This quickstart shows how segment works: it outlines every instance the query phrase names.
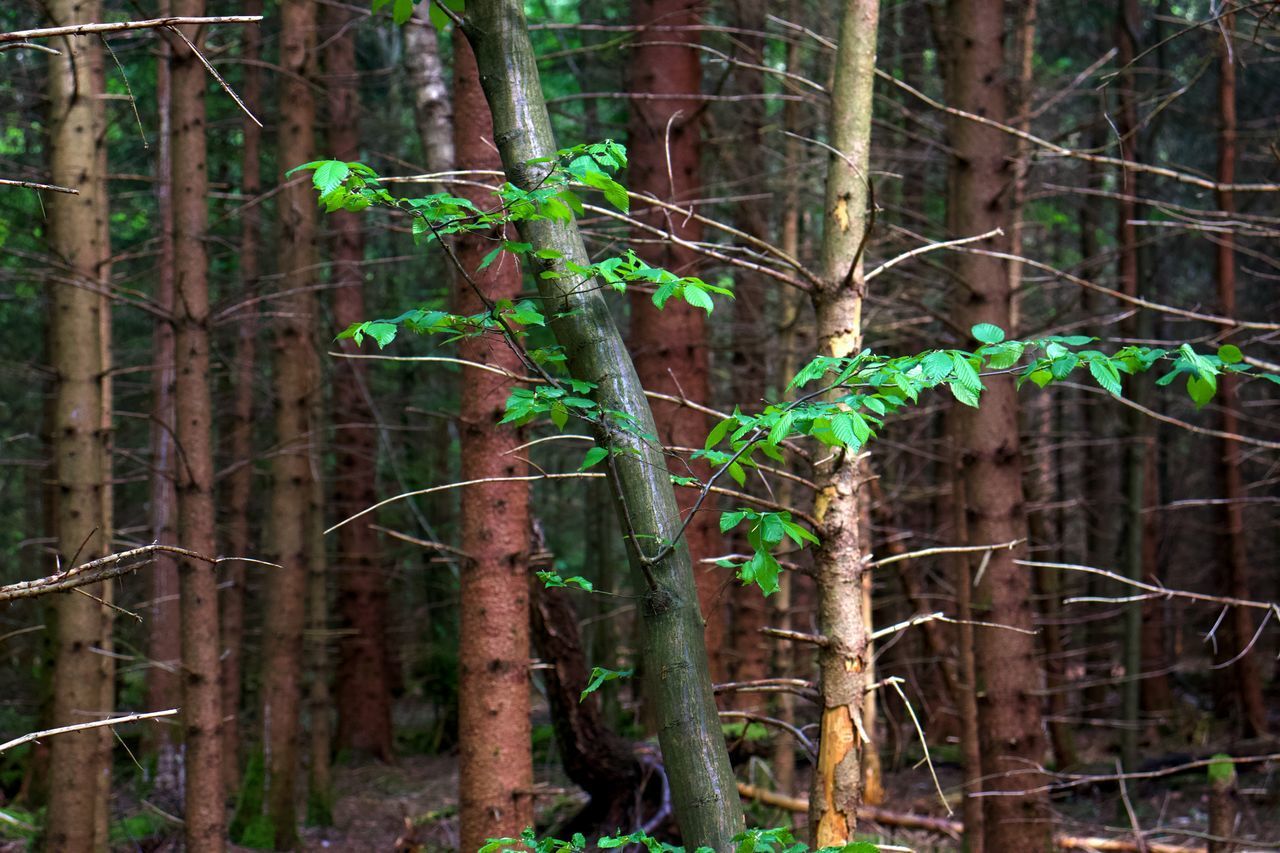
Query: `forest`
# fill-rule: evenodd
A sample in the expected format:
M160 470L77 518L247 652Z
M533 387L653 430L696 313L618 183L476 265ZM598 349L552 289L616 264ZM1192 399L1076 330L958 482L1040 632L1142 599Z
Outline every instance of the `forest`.
M279 850L568 853L600 849L761 853L917 851L1263 851L1280 845L1280 375L1280 2L1254 0L8 0L0 20L0 852Z

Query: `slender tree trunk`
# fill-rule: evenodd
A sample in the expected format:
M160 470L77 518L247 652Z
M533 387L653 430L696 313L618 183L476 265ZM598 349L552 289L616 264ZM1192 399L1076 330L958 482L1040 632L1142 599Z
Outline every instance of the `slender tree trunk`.
M309 517L310 527L307 544L307 610L304 646L307 685L308 745L308 772L305 820L308 826L333 826L334 796L332 765L333 741L333 698L330 683L332 672L328 637L330 633L329 565L324 534L324 508L325 488L322 478L313 478ZM310 452L312 471L323 471L323 450L318 438L311 443ZM312 423L324 423L323 395L317 390L312 413Z
M861 799L862 751L868 740L861 720L870 659L868 654L869 632L863 605L863 576L870 553L863 539L860 493L865 470L854 453L834 453L814 471L818 487L813 511L821 544L815 556L814 573L818 591L818 631L825 641L818 654L822 697L819 752L810 787L809 830L813 847L842 846L851 840ZM854 356L862 346L862 308L866 290L861 259L869 220L872 101L879 0L849 0L842 4L832 98L830 141L833 151L828 160L824 228L820 255L822 284L813 293L818 351L825 356Z
M309 184L303 177L284 178L284 171L312 158L314 147L315 103L309 80L313 78L316 5L306 0L283 0L281 11L281 54L279 156L280 182L285 185L277 196L280 221L280 295L274 306L282 315L275 320L273 334L276 447L272 461L273 489L271 500L272 560L282 566L266 573L263 654L263 742L266 755L268 819L276 849L291 849L297 845L295 795L300 736L302 662L302 632L306 616L308 540L311 534L312 472L309 446L313 438L313 396L317 393L318 369L312 333L317 314L314 286L316 204Z
M1142 711L1161 714L1171 706L1171 696L1164 670L1162 603L1133 602L1126 609L1123 654L1125 677L1122 687L1122 759L1127 769L1136 767ZM1159 504L1158 462L1159 444L1154 422L1132 408L1127 414L1127 431L1132 439L1126 461L1127 526L1124 555L1125 574L1130 578L1148 581L1157 580L1157 513L1148 511ZM1125 160L1139 160L1141 129L1138 122L1136 80L1133 65L1139 47L1140 7L1137 0L1120 0L1117 19L1118 61L1125 70L1120 77L1119 93L1120 101L1116 127L1120 140L1119 151ZM1136 221L1140 216L1138 174L1127 170L1122 173L1122 195L1118 211L1119 275L1122 292L1137 297L1144 281ZM1124 333L1131 338L1150 339L1154 330L1152 313L1144 311L1125 321ZM1149 386L1140 382L1134 389L1134 400L1145 405L1150 395Z
M1017 792L1039 787L1041 777L1027 769L1038 767L1044 759L1039 675L1033 635L998 629L979 629L974 633L982 767L986 788ZM971 544L992 544L1026 539L1026 529L1016 391L1011 377L989 379L979 408L954 407L967 536ZM953 151L947 219L952 237L1007 227L1012 145L1006 133L957 117L948 117L948 135ZM1004 3L951 0L948 4L947 86L950 105L1001 123L1007 116L1003 46ZM985 568L974 591L974 618L1031 631L1033 625L1030 574L1013 562L1026 553L1024 548L996 550L983 557ZM955 255L952 266L960 289L953 313L964 328L984 321L1008 329L1012 320L1008 270L1004 261L989 256L963 253ZM985 842L989 850L1046 850L1051 842L1046 799L1042 793L986 797L984 822ZM994 238L992 248L1008 251L1007 238Z
M673 542L682 522L663 457L647 443L605 426L599 439L621 450L610 462L619 516L626 531L630 561L647 588L639 602L644 630L642 653L674 807L686 846L728 850L743 825L742 810L716 711L691 563L684 541L655 553L655 542ZM529 162L554 155L556 148L521 5L515 0L478 0L468 4L465 32L476 53L482 83L492 111L495 137L509 181L527 189L537 184L547 167ZM578 288L570 275L543 277L536 278L554 334L565 349L571 375L596 384L595 398L602 409L627 411L642 432L657 433L639 380L598 287ZM526 222L520 232L536 249L553 249L564 258L539 264L541 271L562 269L565 261L584 265L588 256L575 222Z
M98 42L70 37L57 46L61 52L49 60L50 180L80 190L78 195L54 193L47 200L50 244L61 265L49 283L51 312L49 324L56 387L53 417L54 478L58 488L56 528L59 562L63 569L104 555L109 548L109 532L104 530L107 458L103 426L105 377L102 360L103 298L96 292L108 283L110 248L105 238L108 209L104 169L103 53ZM111 598L109 581L83 588L90 596L64 593L57 599L52 726L87 722L111 710L112 666L100 651L110 621L102 601ZM64 734L52 739L45 845L47 850L90 851L106 849L107 789L101 780L110 778L109 758L98 730ZM101 20L101 7L92 0L57 0L48 5L54 26Z
M627 84L629 93L675 96L670 99L654 97L632 100L628 139L630 189L676 205L689 206L701 192L701 103L688 97L701 94L701 73L698 31L690 28L700 21L701 0L633 0L632 15L638 31L631 54ZM655 308L648 293L637 288L631 295L630 348L643 388L703 403L709 399L709 365L705 312L675 299L662 309ZM727 677L725 651L729 645L726 587L719 568L699 561L717 553L720 540L714 513L704 510L689 524L685 535L692 558L713 681ZM675 403L655 402L652 406L661 442L666 446L701 447L709 428L705 414ZM683 275L696 274L697 253L672 241L637 247L637 254L649 263ZM691 242L701 240L702 226L695 219L644 205L636 205L636 217ZM689 513L698 493L682 489L676 496L682 514ZM695 474L703 478L708 473L704 465L692 465ZM690 471L677 469L674 473L686 477Z
M387 647L387 573L372 515L339 528L336 567L339 620L344 632L340 641L337 680L338 748L370 754L385 762L392 759L390 660ZM336 458L333 500L337 518L347 518L377 503L377 437L371 405L366 362L358 359L337 359L333 391L334 438ZM325 60L329 118L329 147L334 158L350 161L359 159L360 112L352 10L339 6L325 6L326 39ZM341 329L366 319L363 293L364 236L356 213L338 212L329 221L334 232L332 286L335 323ZM342 341L343 352L358 350L350 341Z
M459 748L461 849L478 849L488 837L517 836L533 819L529 665L530 649L528 582L529 540L529 485L506 482L470 487L462 499L462 549L470 558L461 575L461 626L459 652ZM498 426L509 391L507 378L477 368L463 367L460 421L462 480L525 475L527 468L515 452L522 440L515 429ZM491 144L495 133L471 48L463 38L454 41L454 145L459 169L501 170L502 160ZM455 310L462 314L477 314L496 301L517 299L523 286L521 268L513 256L501 257L483 271L476 271L493 243L489 236L469 235L456 241L457 258L472 280L456 279ZM459 357L519 374L524 368L517 354L501 339L481 337L459 342ZM494 196L474 186L455 189L480 207L492 206Z
M233 556L248 556L252 548L250 515L253 502L253 437L256 340L258 332L257 307L251 300L238 314L232 385L232 400L227 453L231 468L225 482L224 499L226 508L226 553ZM241 561L226 563L224 587L220 609L223 652L221 661L224 782L229 793L240 785L240 717L242 690L247 566ZM259 284L259 231L261 224L256 208L241 212L241 240L239 258L241 293L246 302L257 295ZM242 120L241 183L244 196L255 199L262 190L260 161L261 129L251 119ZM256 63L260 59L261 37L256 25L243 29L245 70L240 95L252 110L261 105L261 75ZM247 0L243 7L244 14L262 14L262 0Z
M439 40L434 26L429 19L429 6L424 3L416 7L413 22L404 28L405 62L413 85L412 92L415 119L427 169L433 172L445 171L453 168L454 159L451 103L441 58Z
M153 540L162 544L177 545L177 510L174 424L174 326L168 319L160 319L153 327L150 522ZM151 570L151 601L148 611L148 656L153 663L148 671L147 702L149 709L174 708L180 706L180 620L177 560L171 555L159 553ZM156 183L157 209L160 231L160 251L154 301L159 310L171 314L174 303L174 268L171 137L172 97L168 41L160 40L161 57L156 69L159 122ZM153 795L162 807L180 808L182 778L179 730L175 726L160 725L147 728L148 741L154 744L155 770L152 780ZM164 2L158 13L170 15L171 4Z
M204 243L207 220L207 184L204 93L206 73L194 50L179 39L172 44L172 182L174 195L175 313L175 420L180 459L177 469L179 540L185 547L205 555L216 555L211 392L209 388L210 359L207 261ZM223 847L225 816L220 730L222 711L219 679L218 590L214 567L185 557L179 561L184 742L185 797L184 828L189 851L220 851ZM176 0L173 11L179 16L204 16L205 0ZM199 51L204 39L199 27L187 27L184 33Z
M1219 551L1223 559L1222 584L1232 597L1248 598L1250 594L1249 572L1240 443L1222 439L1221 444L1224 503L1219 524L1222 542ZM1249 608L1232 608L1224 641L1218 644L1220 662L1233 660L1234 692L1243 734L1248 738L1267 734L1267 713L1258 672L1258 655L1246 651L1255 634L1254 618ZM1237 137L1236 92L1236 73L1233 54L1234 14L1227 14L1221 21L1223 37L1219 47L1219 148L1218 181L1227 185L1236 181ZM1216 267L1219 307L1224 317L1233 317L1236 313L1235 234L1229 231L1216 238ZM1238 381L1236 377L1228 374L1220 378L1221 431L1231 434L1239 434ZM1234 193L1220 190L1217 194L1218 207L1229 219L1236 209Z

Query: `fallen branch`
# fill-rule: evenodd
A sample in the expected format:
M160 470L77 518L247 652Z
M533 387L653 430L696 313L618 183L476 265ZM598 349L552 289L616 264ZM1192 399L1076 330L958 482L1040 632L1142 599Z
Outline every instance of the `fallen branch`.
M17 746L49 736L83 730L111 726L143 720L152 719L176 715L179 710L175 708L161 711L133 714L66 726L29 733L0 745L0 754Z
M926 830L957 838L964 834L963 822L937 817L898 812L862 804L858 809L858 817L881 825ZM1133 840L1063 835L1055 835L1055 847L1065 850L1117 851L1121 853L1137 853L1140 846ZM808 799L788 796L743 783L737 785L740 796L797 813L809 813ZM1189 847L1145 841L1145 849L1151 853L1208 853L1204 847Z

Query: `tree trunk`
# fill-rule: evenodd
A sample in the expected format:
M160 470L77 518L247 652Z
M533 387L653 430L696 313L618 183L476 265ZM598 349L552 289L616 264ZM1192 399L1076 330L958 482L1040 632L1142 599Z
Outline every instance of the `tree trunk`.
M628 131L629 189L677 205L688 207L701 192L700 142L702 105L690 97L701 94L699 35L692 27L700 21L700 0L633 0L633 21L639 29L631 53L627 83L628 93L675 96L669 99L650 97L632 100ZM631 321L629 342L637 373L644 388L706 404L710 396L706 316L702 310L675 299L659 310L644 289L630 293ZM726 587L719 568L699 561L718 552L720 539L714 513L704 509L687 527L685 536L692 558L713 681L725 680L728 633ZM652 405L662 445L701 448L709 428L706 415L680 404L658 401ZM672 241L636 246L637 254L647 262L680 275L696 275L697 253ZM635 217L693 243L701 239L703 226L695 219L653 207L636 205ZM689 513L698 492L682 488L676 497L682 515ZM706 478L706 465L693 464L693 475ZM689 470L676 470L676 475L689 476Z
M675 811L686 846L729 850L732 837L743 829L742 811L715 707L692 568L686 544L675 539L682 520L661 453L631 434L609 429L605 421L599 438L607 445L623 450L610 461L618 512L626 533L632 568L643 577L646 589L639 604L644 631L642 653ZM556 148L521 5L515 0L479 0L468 4L465 32L476 53L482 83L493 114L495 137L509 181L527 190L538 183L546 167L531 160L553 156ZM553 333L565 349L571 375L596 384L595 399L602 409L627 412L642 432L657 432L639 380L598 288L577 289L572 276L536 277ZM564 260L583 265L589 260L577 224L547 220L524 223L521 235L537 249L554 249L563 259L539 263L540 271L563 269ZM656 551L655 542L673 542L673 547Z
M450 99L440 54L438 34L429 18L430 5L423 3L416 7L413 21L404 28L405 60L412 86L415 119L427 169L432 172L446 171L453 168L454 160L452 115Z
M974 631L982 767L986 788L1015 792L1039 787L1040 775L1027 771L1042 764L1043 750L1040 678L1033 635L991 628ZM989 379L979 408L955 406L961 479L964 483L964 509L968 541L978 546L1026 539L1026 527L1016 390L1011 377ZM948 136L954 152L949 182L948 221L950 236L957 237L1008 226L1008 193L1012 176L1010 137L995 129L954 116L948 116ZM1004 3L951 0L948 4L947 84L949 105L1003 123L1007 116L1003 43ZM1030 574L1013 562L1025 555L1025 548L997 550L983 556L984 569L973 595L974 618L1029 631L1033 628ZM965 328L984 322L1010 329L1011 311L1008 268L1003 260L979 254L956 253L952 267L960 289L955 301L955 318ZM1043 794L993 796L985 800L984 830L987 849L1030 851L1047 849L1051 842L1046 799ZM993 238L991 248L1006 251L1007 238Z
M211 395L208 383L210 363L207 263L204 241L207 222L207 186L204 87L207 81L202 63L186 42L176 38L172 44L172 181L174 194L175 314L175 437L182 454L177 469L179 540L186 548L208 556L216 555ZM220 851L223 846L225 816L220 731L222 714L219 678L218 591L214 566L185 557L179 561L185 780L185 838L189 851ZM204 0L176 0L174 14L192 17L204 16ZM189 27L185 35L199 49L203 42L201 27Z
M49 60L50 181L80 190L78 195L52 193L47 200L50 245L61 264L49 283L51 352L56 383L53 423L54 478L58 487L56 529L59 563L63 569L103 556L109 548L109 532L103 529L107 459L103 424L105 379L102 360L103 300L97 291L108 283L110 250L105 231L108 215L104 163L103 54L98 41L68 37L58 46L60 53ZM110 598L110 581L82 588L89 596L64 592L56 601L56 618L52 726L87 722L112 709L110 659L98 653L110 621L100 601ZM45 849L75 851L106 850L106 838L100 833L107 820L106 779L110 778L109 754L103 750L100 730L63 734L51 740ZM57 0L48 5L53 25L100 21L101 7L92 0Z
M856 453L835 452L813 474L818 487L813 511L821 544L815 556L814 574L818 591L818 631L826 641L818 653L822 699L818 760L811 780L809 825L812 847L841 846L851 841L861 800L862 751L869 742L862 721L865 688L867 681L869 632L863 606L863 575L870 556L862 535L860 489L865 476ZM869 224L872 101L879 0L849 0L842 4L832 95L830 141L833 151L828 160L824 228L820 254L822 284L813 292L818 350L821 355L844 357L855 355L862 346L862 310L866 289L861 255Z
M275 848L291 849L297 845L295 795L300 733L302 664L302 632L306 616L308 540L311 534L312 474L309 446L314 434L313 397L317 393L318 369L312 328L316 318L314 282L316 204L309 182L303 177L284 178L284 171L313 157L315 106L311 84L315 43L316 5L306 0L283 0L281 11L280 88L279 167L283 188L277 196L280 221L280 287L272 339L274 369L276 448L272 461L273 489L271 500L272 560L282 566L266 573L263 654L263 742L267 761L268 819Z
M1219 524L1222 560L1221 584L1233 598L1248 598L1250 594L1249 571L1240 443L1223 439L1221 443L1223 488L1221 494L1224 499ZM1235 607L1232 612L1217 655L1219 663L1235 660L1232 669L1234 693L1242 731L1245 737L1265 736L1268 730L1267 713L1258 672L1258 656L1247 650L1256 631L1253 615L1249 608ZM1234 14L1226 14L1221 21L1222 37L1219 48L1219 117L1220 121L1218 181L1227 185L1235 181L1237 152L1236 73L1233 54ZM1216 268L1219 308L1224 317L1234 317L1236 311L1235 234L1229 231L1216 236ZM1231 434L1239 434L1238 379L1228 373L1220 378L1221 431ZM1217 194L1218 208L1229 218L1236 212L1234 193L1220 190Z
M233 556L248 556L252 549L250 516L254 492L253 438L256 341L258 332L257 305L252 301L259 289L259 231L261 223L256 207L242 212L239 275L245 306L238 312L227 454L231 469L225 480L224 500L226 508L226 553ZM224 782L229 793L239 786L240 724L243 667L247 565L241 561L226 563L224 588L220 610L223 653L221 660ZM260 159L261 129L252 120L242 120L241 190L247 198L256 198L262 190ZM260 59L261 37L257 25L243 28L244 79L239 93L252 110L261 105L261 72L255 63ZM246 0L243 14L262 14L262 0Z
M174 326L169 319L159 319L153 330L150 510L151 537L159 544L177 545L177 497L175 492L174 391ZM175 708L181 704L180 655L180 618L177 562L173 554L157 553L151 572L150 603L147 616L148 656L152 662L147 678L147 706L152 709ZM171 141L172 95L168 41L160 40L161 57L156 68L159 129L157 144L156 190L160 237L160 251L154 300L158 309L171 315L174 303L173 197ZM153 797L162 808L180 809L182 777L179 730L175 726L159 725L146 728L145 736L155 757L155 770L151 780ZM162 2L159 14L171 15L171 4Z
M336 559L339 622L342 628L337 675L338 747L390 761L393 753L390 668L386 631L388 623L387 567L383 561L373 514L339 528ZM334 439L336 455L333 501L337 519L349 517L377 503L377 434L370 402L367 362L359 359L337 359L333 395ZM335 159L358 161L360 115L353 12L345 6L325 6L326 44L325 59L329 120L328 145ZM365 250L360 218L351 212L337 212L331 216L333 270L331 279L334 319L339 330L366 319L361 265ZM350 341L341 341L341 351L354 353L359 349Z
M462 548L469 558L461 576L461 627L459 649L460 849L477 850L489 837L517 836L533 820L529 666L530 648L528 587L529 535L529 486L525 483L502 482L469 487L462 496ZM515 452L522 441L516 429L498 426L509 391L507 378L479 368L463 367L459 424L463 480L526 475L527 467ZM454 148L459 169L500 170L503 162L492 145L494 130L471 48L463 38L454 41ZM513 256L502 256L483 271L476 271L493 243L488 235L467 235L456 242L457 259L473 281L455 278L454 311L463 314L477 314L496 301L518 299L523 282L520 266ZM458 350L463 359L492 365L518 375L525 369L518 356L503 339L484 337L461 340ZM455 191L482 208L494 204L491 191L460 185Z

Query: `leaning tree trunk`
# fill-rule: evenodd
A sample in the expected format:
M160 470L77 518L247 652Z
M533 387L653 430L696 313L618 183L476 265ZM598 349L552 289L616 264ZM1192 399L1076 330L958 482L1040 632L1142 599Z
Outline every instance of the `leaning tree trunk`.
M1047 849L1051 842L1045 795L1028 791L1040 785L1040 775L1027 770L1039 766L1043 757L1042 719L1029 573L1014 562L1026 553L1022 547L991 552L973 597L974 617L1024 630L1028 633L988 628L974 631L982 770L986 788L1014 792L985 799L985 848L995 851ZM1016 390L1011 377L991 378L979 408L956 406L958 447L968 541L978 546L1026 539ZM1008 134L960 117L948 116L948 133L954 153L949 181L948 224L953 237L1007 227L1012 147ZM948 102L956 108L1002 123L1007 115L1003 42L1004 4L971 0L952 0L948 4ZM1006 262L988 255L959 253L952 264L959 291L955 305L956 319L965 327L986 322L1008 329L1011 321L1011 296ZM993 249L1007 250L1007 238L995 238Z
M273 485L270 513L273 561L281 566L266 573L263 654L263 743L267 758L268 817L274 845L281 850L297 846L296 791L301 715L302 635L306 614L308 540L311 534L312 474L309 444L314 437L313 398L317 389L318 366L312 335L316 312L314 281L316 203L307 180L283 177L286 170L310 159L314 148L315 102L310 82L315 43L316 5L308 0L283 0L281 14L281 56L279 154L280 181L284 185L279 194L281 276L273 334L276 446L272 463Z
M370 754L385 762L392 760L391 672L386 633L388 621L387 566L383 561L373 516L340 527L336 553L337 607L343 633L339 643L336 685L338 716L337 747ZM334 442L336 459L332 498L338 519L348 518L377 503L377 441L365 360L338 358L333 389ZM354 13L348 7L325 6L327 42L325 58L329 111L329 146L333 157L347 161L359 160L359 99L355 47ZM338 329L365 320L362 265L365 249L360 220L355 213L341 212L333 214L333 313ZM342 351L353 353L358 349L349 341L342 341Z
M495 482L469 487L463 494L461 507L462 547L468 558L461 575L461 624L459 650L459 819L462 851L478 849L487 838L516 836L533 821L529 662L530 648L528 582L530 548L529 485L523 482ZM521 440L517 429L499 425L509 391L507 378L481 368L463 366L459 426L463 481L524 476L528 468L517 454ZM501 170L501 158L488 143L495 135L472 51L463 38L454 41L454 146L459 170ZM484 270L477 270L493 243L490 235L467 235L456 242L456 255L462 268L455 280L454 310L465 315L480 313L498 300L517 300L523 284L520 266L512 256L501 257ZM518 376L525 368L505 340L481 337L462 341L458 347L460 358L497 367ZM493 203L493 193L481 187L459 186L454 191L481 207Z
M692 205L701 190L700 147L702 105L695 99L701 92L699 32L691 27L699 22L701 0L634 0L633 19L639 29L630 53L627 91L645 96L632 101L628 130L629 190L677 205ZM646 291L630 293L630 348L643 388L705 404L710 395L706 314L700 309L675 299L659 311ZM704 509L689 524L685 534L693 564L713 680L726 679L727 607L719 568L699 561L716 554L720 539L714 514ZM652 406L663 446L701 448L709 428L706 415L680 403L658 402ZM637 246L635 251L647 262L683 275L695 274L698 254L671 239ZM702 240L702 225L696 218L645 205L636 207L635 216L650 226L669 230L686 242ZM683 488L676 497L682 514L690 512L698 493ZM705 464L692 466L697 476L707 476Z
M47 199L50 245L61 263L49 283L50 318L48 331L56 384L52 429L55 480L57 484L56 536L60 565L64 568L103 556L110 547L103 529L106 467L102 341L104 301L98 291L108 282L110 249L106 240L107 200L101 145L105 144L102 48L95 39L70 37L59 46L60 52L49 60L50 174L52 183L77 189L78 195L54 193ZM57 600L52 726L89 722L112 710L111 696L112 669L98 652L109 619L101 601L110 598L110 581L83 588L88 595L64 593ZM99 730L63 734L51 740L46 850L90 851L107 848L99 829L107 823L107 788L99 781L111 771ZM94 0L57 0L48 5L54 25L94 22L101 19L101 6Z
M1223 587L1231 596L1242 599L1250 598L1246 524L1244 516L1245 489L1242 481L1240 444L1230 438L1220 442L1224 500L1219 527L1222 545L1219 549L1224 565L1221 575ZM1267 731L1267 712L1258 671L1258 656L1248 651L1255 632L1253 613L1249 608L1235 607L1232 611L1219 656L1220 661L1232 661L1233 690L1243 732L1246 737L1264 736ZM1237 147L1236 78L1232 40L1234 36L1234 14L1227 14L1222 21L1222 39L1219 49L1219 99L1220 121L1218 182L1228 184L1235 182ZM1235 234L1229 230L1216 239L1216 261L1219 308L1224 317L1234 317L1236 309ZM1238 378L1225 374L1221 379L1221 431L1233 435L1239 433ZM1228 190L1218 190L1218 208L1230 217L1235 211L1234 194Z
M609 429L606 422L598 437L604 445L624 450L610 462L618 513L625 528L631 565L643 579L645 590L640 604L643 633L642 652L674 806L686 846L729 850L732 837L743 828L742 810L714 702L696 590L687 546L676 538L682 521L661 452L633 435ZM656 428L637 375L598 287L579 288L564 263L588 264L587 254L576 222L540 221L523 223L522 236L539 250L552 249L561 257L538 262L539 272L558 271L561 275L536 278L553 333L564 348L573 377L596 383L595 399L602 409L627 412L642 433L656 434ZM515 0L478 0L469 4L464 30L473 47L493 118L496 141L508 179L515 185L529 190L545 176L547 165L530 161L554 156L556 149L521 4Z
M176 467L180 542L186 548L208 556L216 555L209 328L209 306L205 236L207 221L207 184L204 93L205 71L196 52L203 43L201 28L191 26L185 34L195 49L179 38L172 43L172 183L174 195L175 317L175 438L182 455ZM220 649L217 580L213 565L183 557L179 562L185 787L184 829L189 851L219 851L223 848L225 816L220 727L222 717L219 666ZM176 15L194 17L204 15L205 0L180 0L173 5Z
M863 576L869 556L861 531L860 490L863 468L856 453L833 453L815 472L816 492L814 510L821 544L815 557L814 574L818 590L818 630L824 641L818 653L822 702L818 758L810 788L809 829L813 847L840 846L851 841L862 793L863 712L868 666L868 626L863 607ZM819 353L840 358L855 355L862 346L862 308L866 289L861 256L869 221L872 102L879 0L847 0L842 6L831 106L831 124L823 238L821 248L821 284L813 291Z

